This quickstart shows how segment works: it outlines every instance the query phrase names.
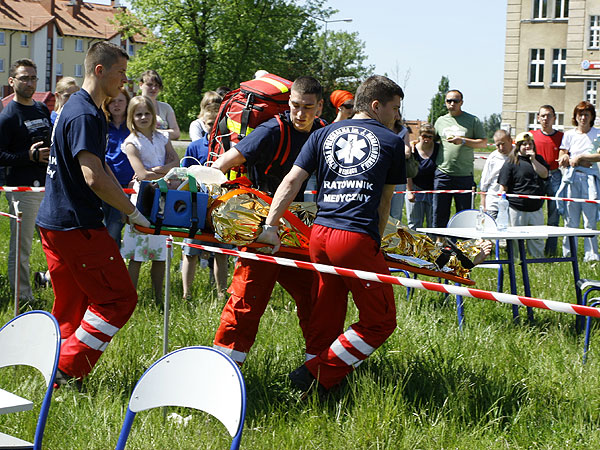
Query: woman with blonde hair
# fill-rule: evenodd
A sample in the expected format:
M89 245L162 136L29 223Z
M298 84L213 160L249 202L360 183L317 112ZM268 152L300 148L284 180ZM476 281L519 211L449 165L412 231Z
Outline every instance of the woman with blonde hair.
M55 96L55 104L54 109L51 113L51 121L53 125L58 117L62 108L72 94L78 91L80 88L77 84L76 80L72 77L63 77L57 82L54 94Z

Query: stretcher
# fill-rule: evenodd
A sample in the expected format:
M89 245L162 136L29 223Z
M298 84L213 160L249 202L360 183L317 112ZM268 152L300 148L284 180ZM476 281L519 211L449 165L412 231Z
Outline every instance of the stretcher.
M439 278L464 285L469 286L475 285L475 281L446 272L428 269L429 268L418 267L385 257L390 269L394 269L431 277ZM277 256L308 260L308 250L303 248L282 247ZM165 235L169 235L174 237L189 238L189 230L184 228L167 227L163 226L158 234ZM223 242L215 238L213 234L201 231L198 231L192 238L207 244L216 243L222 244ZM249 251L257 251L261 248L267 247L267 244L255 243L251 243L242 246ZM142 233L151 234L155 233L154 227L149 228L135 225L136 230Z

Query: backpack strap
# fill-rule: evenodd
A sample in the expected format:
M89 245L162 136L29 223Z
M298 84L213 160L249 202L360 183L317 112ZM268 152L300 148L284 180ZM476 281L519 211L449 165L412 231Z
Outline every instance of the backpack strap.
M244 138L247 135L247 131L249 124L250 115L253 109L254 99L254 93L248 93L246 105L242 111L240 123L240 132L237 134L240 140Z
M280 133L280 139L279 144L277 150L273 159L266 169L265 171L265 175L269 173L274 163L279 160L280 156L283 150L283 157L278 166L282 166L287 159L289 155L291 148L291 141L290 134L289 125L282 114L275 116L275 117L279 125Z
M161 178L156 181L160 191L160 195L158 203L158 207L156 216L156 220L154 232L155 235L159 235L161 230L164 219L164 215L166 202L166 197L168 189L167 184L165 180Z

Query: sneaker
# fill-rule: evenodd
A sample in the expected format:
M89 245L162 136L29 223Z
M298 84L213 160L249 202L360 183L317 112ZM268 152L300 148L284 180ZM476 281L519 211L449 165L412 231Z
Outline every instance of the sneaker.
M49 286L49 281L46 276L46 272L35 272L34 275L34 284L38 289L43 288L48 288Z
M326 400L328 394L328 390L318 382L314 376L310 372L304 364L288 374L288 376L294 388L301 392L300 400L305 400L313 389L316 388L320 400Z
M53 387L54 389L58 389L64 386L73 387L79 392L82 392L83 388L82 379L73 377L65 373L61 370L57 369Z

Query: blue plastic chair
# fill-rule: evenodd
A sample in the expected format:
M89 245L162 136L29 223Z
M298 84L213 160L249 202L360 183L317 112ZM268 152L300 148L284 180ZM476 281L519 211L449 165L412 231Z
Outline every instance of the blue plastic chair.
M14 318L0 329L0 367L7 367L21 365L31 366L39 370L44 377L47 388L40 410L35 432L34 442L30 443L15 437L0 433L0 448L26 448L41 449L43 436L52 397L54 380L59 360L61 339L59 326L55 318L46 311L30 311ZM20 407L14 411L21 411L33 408L33 403L8 393L22 405L29 403L28 407Z
M232 438L231 450L239 450L246 411L246 393L244 380L237 364L228 356L212 348L200 346L179 349L164 356L152 365L141 377L133 390L116 448L118 450L124 450L135 416L137 412L164 406L188 407L204 411L215 417L224 424Z

